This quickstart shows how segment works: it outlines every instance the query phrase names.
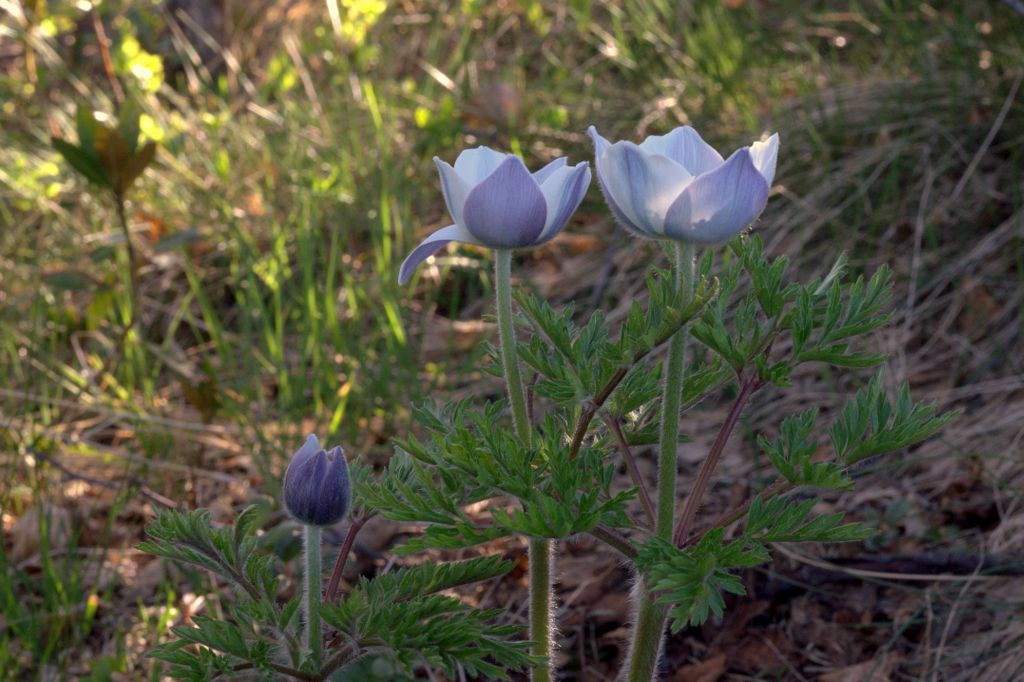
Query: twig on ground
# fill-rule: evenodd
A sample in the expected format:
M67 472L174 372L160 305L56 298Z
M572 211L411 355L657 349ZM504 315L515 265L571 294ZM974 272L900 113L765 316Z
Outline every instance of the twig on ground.
M70 478L113 490L121 489L121 485L114 481L94 477L76 472L71 469L51 455L32 449L32 455L36 458L49 463ZM126 479L128 484L136 486L141 494L151 501L161 506L169 508L178 508L178 503L154 491L146 485L137 477Z

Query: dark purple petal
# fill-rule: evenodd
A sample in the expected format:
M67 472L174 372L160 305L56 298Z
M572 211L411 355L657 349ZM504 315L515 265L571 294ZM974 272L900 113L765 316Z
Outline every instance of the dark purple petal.
M543 186L544 183L551 174L558 169L566 166L568 160L564 157L559 157L552 161L536 172L532 173L534 179L538 185Z
M283 485L285 506L294 518L304 524L322 526L331 525L341 520L348 511L351 501L351 486L348 469L343 450L337 447L328 452L320 450L310 457L294 457L286 472Z
M562 167L551 173L546 181L541 187L547 206L547 221L538 242L546 241L557 235L564 227L581 202L590 184L591 176L588 163L582 162L572 167Z
M303 463L322 449L319 441L315 434L310 434L307 438L303 445L293 456L290 462L289 467Z
M417 266L452 241L475 244L481 244L468 231L457 225L450 225L431 234L412 251L401 265L399 275L399 284L403 285L410 279Z
M315 524L316 499L319 488L319 483L323 478L327 469L326 451L320 450L311 457L299 462L293 461L286 471L283 484L285 505L289 512L299 521L306 524Z
M734 153L721 167L697 178L688 186L668 210L665 221L665 234L670 238L702 244L715 244L727 241L747 228L763 210L766 205L769 187L764 177L754 165L749 149L744 148Z
M351 502L351 485L348 467L344 452L340 447L336 447L327 453L327 458L329 465L322 483L317 500L316 518L321 522L317 525L331 525L341 520L349 510Z
M473 188L466 200L463 211L464 227L482 244L491 248L517 248L529 246L537 240L544 228L547 212L544 197L539 187L519 157L509 156L488 177Z

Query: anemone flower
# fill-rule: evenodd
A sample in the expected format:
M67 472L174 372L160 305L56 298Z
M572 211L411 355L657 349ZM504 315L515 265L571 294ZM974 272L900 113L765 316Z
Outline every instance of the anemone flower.
M598 178L610 210L626 228L641 236L707 245L725 242L745 230L764 210L775 171L779 139L777 134L736 151L726 160L690 126L677 128L662 136L650 136L638 145L628 141L610 143L592 126L587 130L595 143L595 162Z
M454 223L431 234L410 253L400 268L399 284L407 282L418 265L452 241L481 245L493 249L514 249L532 247L550 240L562 230L580 203L590 183L591 175L587 162L568 167L565 157L556 159L532 174L517 155L500 153L484 146L463 151L452 166L436 157L434 161L439 169L445 201Z

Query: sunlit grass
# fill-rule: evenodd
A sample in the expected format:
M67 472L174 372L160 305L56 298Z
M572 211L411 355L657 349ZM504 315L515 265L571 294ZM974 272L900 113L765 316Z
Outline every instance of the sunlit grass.
M223 487L207 490L190 478L189 468L215 472L227 457L252 457L245 481L274 496L281 463L308 430L350 444L355 453L387 456L389 438L406 426L408 405L434 387L458 390L468 379L462 350L426 362L420 352L435 312L454 319L486 297L488 262L470 247L437 261L443 281L421 274L410 289L397 287L397 268L409 247L447 218L430 158L453 159L461 146L489 143L544 160L559 154L589 158L585 127L593 122L612 137L636 138L689 122L699 123L712 142L754 139L766 130L782 130L781 189L762 221L780 228L768 239L806 249L830 239L853 251L855 264L877 259L890 242L925 250L914 274L920 297L951 279L938 254L964 229L980 236L1023 204L1024 122L1013 108L989 147L1002 165L982 168L979 176L999 178L1000 197L979 208L984 191L971 184L959 191L973 203L941 204L918 221L923 194L954 188L988 133L1024 53L1019 17L998 3L866 1L861 3L801 2L522 2L514 9L485 2L394 3L378 17L379 3L309 3L297 17L252 25L218 51L182 32L160 42L161 22L140 4L124 0L100 6L107 28L127 37L114 47L120 84L141 91L146 133L162 142L156 162L131 192L129 214L140 258L142 338L122 335L130 306L124 255L112 205L71 174L48 145L51 132L71 132L77 104L113 112L115 99L84 17L71 3L57 3L52 16L10 22L25 57L0 76L4 120L0 153L0 451L5 455L0 500L11 521L32 507L64 502L49 482L60 474L31 453L73 458L83 474L116 472L118 495L101 512L139 532L144 518L119 519L123 499L137 497L139 482L188 505L207 505ZM76 578L85 563L72 550L52 556L42 542L40 570L14 562L3 543L0 590L7 625L0 643L0 670L13 679L64 664L95 639L139 631L126 622L99 636L95 619L83 617L95 592ZM170 586L141 609L166 602L161 616L147 615L146 638L165 632L173 599ZM66 39L82 21L81 54ZM1000 280L1020 289L1020 264ZM968 373L982 372L978 363L949 359ZM138 651L125 646L122 659L141 666ZM163 46L163 83L151 58ZM101 615L119 596L99 593ZM1002 358L1011 353L1005 342L992 350Z

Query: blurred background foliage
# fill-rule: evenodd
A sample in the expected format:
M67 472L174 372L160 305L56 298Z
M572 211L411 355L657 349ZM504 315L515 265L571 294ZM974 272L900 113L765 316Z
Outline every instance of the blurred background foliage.
M257 492L275 495L281 463L311 430L375 462L387 458L389 439L407 427L409 402L426 393L500 395L469 370L491 328L473 321L488 311L488 254L468 246L443 254L405 290L396 284L397 267L413 244L447 219L431 156L452 160L463 146L485 144L522 153L532 167L559 155L591 157L585 126L634 140L689 122L723 150L779 129L783 141L776 189L759 227L772 250L788 250L799 267L822 267L816 254L848 249L857 268L890 261L904 286L894 332L879 343L898 357L893 382L908 379L951 400L975 400L988 422L967 420L973 455L1007 454L976 440L1008 429L1006 401L1019 396L1019 384L973 393L965 388L1020 375L1024 121L1019 90L1024 59L1024 18L1012 2L875 0L348 0L77 0L1 0L0 7L0 442L4 536L0 668L12 679L49 670L86 670L95 679L129 669L160 673L141 653L200 598L216 600L201 576L155 579L147 592L126 588L146 566L131 553L151 505L170 501L219 509L221 519ZM524 258L525 278L555 300L579 299L613 308L629 300L656 250L615 233L594 189L563 239ZM117 203L73 173L50 138L77 141L76 110L112 126L125 106L138 108L138 144L155 143L154 160L124 196L134 259L117 222ZM131 281L137 281L138 335L124 333L131 321ZM899 522L908 512L880 502L874 516ZM834 391L827 378L807 390Z

